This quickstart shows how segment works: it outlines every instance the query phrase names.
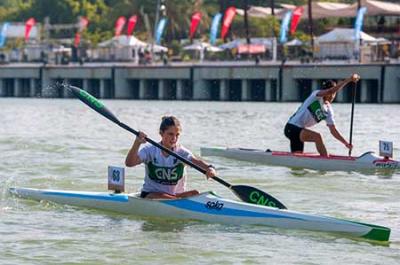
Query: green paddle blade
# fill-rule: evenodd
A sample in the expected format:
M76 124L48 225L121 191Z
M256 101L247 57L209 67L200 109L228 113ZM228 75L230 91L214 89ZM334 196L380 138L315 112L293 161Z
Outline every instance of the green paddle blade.
M120 122L117 117L107 109L103 103L93 96L84 90L70 85L65 85L68 90L75 96L80 99L80 100L100 114L118 124L120 123Z
M231 188L238 197L243 201L248 203L266 206L282 209L287 209L280 201L266 193L256 188L248 186L242 185L235 185L231 187Z

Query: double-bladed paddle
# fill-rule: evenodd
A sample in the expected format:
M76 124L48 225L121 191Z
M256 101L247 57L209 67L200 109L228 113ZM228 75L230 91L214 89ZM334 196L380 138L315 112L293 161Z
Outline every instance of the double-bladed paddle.
M287 209L280 201L268 194L256 188L244 185L232 185L227 182L216 176L211 178L231 190L238 197L243 201L249 203L274 207L281 209ZM70 85L63 84L63 86L70 90L72 94L79 98L83 102L94 110L113 122L137 136L140 133L127 125L123 123L110 111L105 107L105 105L96 98L84 90ZM146 137L146 141L157 147L188 165L196 169L205 175L206 170L194 164L190 161L184 158L172 151L168 149L151 139Z

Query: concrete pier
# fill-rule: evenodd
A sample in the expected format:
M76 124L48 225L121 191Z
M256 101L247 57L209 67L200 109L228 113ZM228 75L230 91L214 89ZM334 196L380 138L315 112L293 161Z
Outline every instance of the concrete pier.
M4 97L8 95L7 94L4 86L4 80L0 79L0 97Z
M331 79L338 81L348 77L352 73L359 73L363 79L357 85L357 94L356 101L363 103L400 103L400 64L350 64L346 62L334 64L330 63L304 64L289 62L284 65L279 63L263 62L256 64L252 62L204 62L195 64L185 63L171 63L167 65L157 64L144 66L126 63L93 63L80 65L9 64L0 66L0 97L32 97L67 98L71 97L70 93L59 88L53 83L66 81L75 86L82 88L97 97L102 98L130 99L179 100L255 101L302 101L313 91L320 88L323 81ZM352 94L352 84L340 91L336 98L336 102L351 102Z
M183 82L182 80L176 80L176 99L178 100L182 100L184 99L184 95Z
M245 79L242 79L241 82L242 83L241 90L241 100L244 101L249 101L251 98L251 93L249 85L249 80Z

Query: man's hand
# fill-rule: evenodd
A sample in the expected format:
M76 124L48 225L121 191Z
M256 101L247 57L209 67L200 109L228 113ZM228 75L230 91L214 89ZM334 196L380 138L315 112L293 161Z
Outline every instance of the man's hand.
M351 81L355 83L359 81L360 80L360 76L357 74L353 74L351 77Z
M349 143L346 143L345 146L350 150L354 149L353 148L353 145Z

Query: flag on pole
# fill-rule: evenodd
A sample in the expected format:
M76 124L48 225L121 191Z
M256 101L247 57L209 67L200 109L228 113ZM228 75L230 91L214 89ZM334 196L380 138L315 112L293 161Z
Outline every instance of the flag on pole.
M284 17L281 24L280 35L280 43L284 43L287 42L287 34L288 28L292 14L292 11L288 11L284 16Z
M81 16L83 17L79 17L79 31L81 32L86 29L89 23L89 20L85 17Z
M363 23L363 19L365 14L367 11L367 7L361 7L358 11L354 27L355 29L355 39L357 42L360 38L360 35Z
M223 23L222 22L221 38L224 39L228 31L233 20L235 15L236 15L236 8L232 6L228 8L227 9L225 12Z
M296 31L298 25L301 17L303 13L304 9L304 7L300 6L301 7L296 7L294 11L293 10L293 14L290 27L290 34L292 34L293 35Z
M189 35L191 40L193 37L201 20L202 15L201 12L195 12L192 16L190 30Z
M119 36L121 33L124 26L126 22L126 18L122 16L120 16L117 20L115 24L115 36Z
M36 23L35 19L33 18L31 18L27 20L25 24L25 41L28 41L31 30Z
M80 32L76 32L74 40L74 47L76 47L76 49L79 45L81 40L81 37Z
M78 47L81 41L81 32L83 32L87 27L89 23L89 20L85 17L81 16L83 17L79 17L78 27L78 31L75 33L74 42L74 47Z
M222 14L221 13L217 13L214 17L212 21L210 32L210 44L214 45L216 41L216 39L218 32L219 26L222 16Z
M134 15L130 17L128 21L127 34L128 36L132 35L133 32L137 22L137 15Z
M6 39L7 36L6 35L9 24L8 22L5 22L2 26L0 33L0 48L4 46Z
M157 27L155 39L156 40L156 44L158 44L159 46L161 39L162 35L164 31L165 25L166 27L167 20L166 18L162 18L159 22Z

